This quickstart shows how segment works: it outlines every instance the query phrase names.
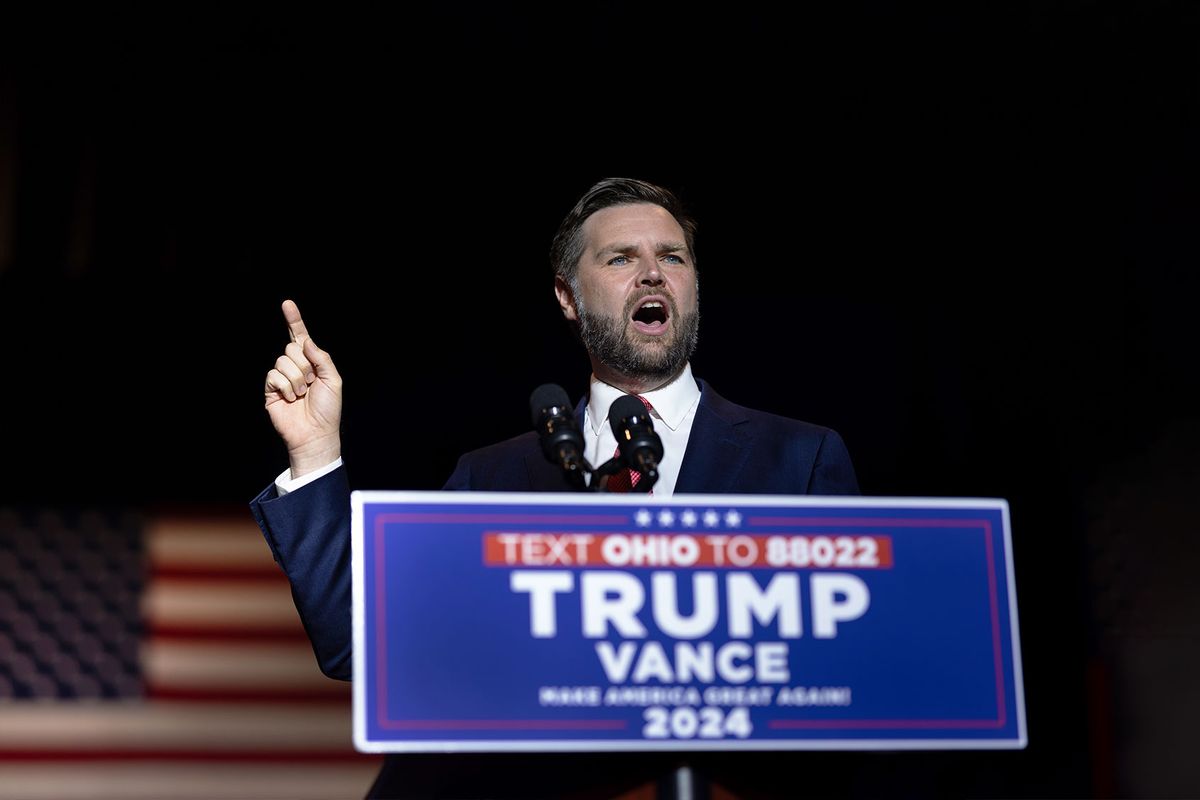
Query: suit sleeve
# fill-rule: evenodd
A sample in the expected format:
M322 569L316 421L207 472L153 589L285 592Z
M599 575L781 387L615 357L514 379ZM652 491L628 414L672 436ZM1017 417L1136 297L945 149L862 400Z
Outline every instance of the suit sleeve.
M322 672L329 677L346 680L351 678L351 522L350 492L345 470L343 466L295 491L279 497L272 484L250 503L251 510L265 537L276 562L282 567L291 585L292 596Z
M466 491L471 489L471 472L468 458L464 453L459 459L453 472L444 485L442 490L457 491Z
M811 495L859 495L860 491L852 462L844 442L838 433L832 430L827 430L819 448L807 491Z

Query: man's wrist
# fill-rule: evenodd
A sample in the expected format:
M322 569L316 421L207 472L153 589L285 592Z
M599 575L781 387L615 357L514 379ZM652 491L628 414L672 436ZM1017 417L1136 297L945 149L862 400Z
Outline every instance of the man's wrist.
M339 458L327 464L300 477L292 477L290 469L284 471L275 479L275 485L277 496L282 497L320 479L325 475L342 466L343 460Z
M289 463L292 480L298 479L306 474L322 468L341 458L340 437L334 436L330 438L311 443L301 448L289 452Z

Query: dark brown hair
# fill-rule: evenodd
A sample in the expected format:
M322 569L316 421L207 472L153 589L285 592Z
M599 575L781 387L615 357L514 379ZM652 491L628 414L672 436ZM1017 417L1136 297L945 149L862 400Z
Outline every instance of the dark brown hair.
M573 285L579 262L583 254L584 243L581 232L583 224L592 214L607 207L643 203L658 205L671 213L684 232L686 244L694 265L696 261L694 239L697 224L686 212L680 199L670 190L641 180L625 178L605 178L588 189L562 221L551 245L550 260L556 276L562 277L569 285Z

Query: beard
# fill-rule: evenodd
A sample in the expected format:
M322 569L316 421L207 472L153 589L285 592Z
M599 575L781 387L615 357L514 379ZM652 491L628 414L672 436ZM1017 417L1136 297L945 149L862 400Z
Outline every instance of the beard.
M686 314L680 314L672 297L666 298L670 311L669 318L675 329L669 335L657 337L642 335L627 324L642 296L632 297L627 301L623 317L619 318L597 314L584 307L577 294L577 309L579 316L579 334L588 353L618 373L643 382L664 382L677 374L692 355L697 345L699 315L698 308Z

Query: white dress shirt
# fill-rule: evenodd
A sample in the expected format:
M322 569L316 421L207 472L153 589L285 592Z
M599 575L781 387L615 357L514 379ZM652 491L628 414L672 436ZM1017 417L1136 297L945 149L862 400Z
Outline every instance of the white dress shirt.
M659 478L651 489L653 496L664 497L673 495L701 393L691 371L690 364L686 364L682 372L669 384L641 395L651 406L651 416L654 422L654 430L663 442L664 454L659 466ZM593 375L590 382L589 402L585 411L585 457L593 467L598 467L612 457L617 447L608 419L610 405L626 392L599 380Z

